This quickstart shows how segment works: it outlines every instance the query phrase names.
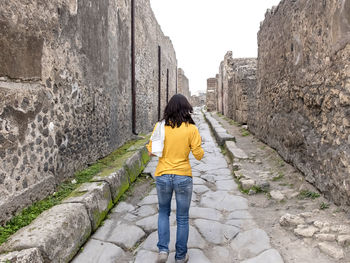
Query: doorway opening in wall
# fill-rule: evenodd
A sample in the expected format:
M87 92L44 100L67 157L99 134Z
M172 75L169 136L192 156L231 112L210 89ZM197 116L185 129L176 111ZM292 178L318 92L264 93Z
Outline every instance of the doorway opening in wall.
M131 0L131 90L132 116L132 133L136 135L137 135L136 128L136 91L135 70L135 0Z
M169 98L169 69L167 69L167 76L166 91L166 101L168 104Z
M158 46L158 120L162 119L161 118L161 48L162 47Z

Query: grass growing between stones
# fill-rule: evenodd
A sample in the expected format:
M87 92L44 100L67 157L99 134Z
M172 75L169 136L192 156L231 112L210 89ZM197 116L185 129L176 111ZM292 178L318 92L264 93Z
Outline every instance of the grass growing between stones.
M300 192L298 196L299 199L304 199L309 198L314 200L315 199L320 197L320 194L318 193L307 190L304 190L300 191Z
M244 137L251 135L250 134L250 132L244 128L243 128L239 131L241 131L241 135Z
M76 172L72 178L60 184L55 193L40 201L36 202L30 206L22 210L19 214L15 216L3 226L0 226L0 245L6 241L13 234L20 229L28 225L43 212L60 203L82 184L90 181L93 177L99 173L103 174L105 170L122 167L124 161L141 147L149 140L149 136L145 136L143 139L133 140L127 142L109 155L93 164L81 171Z

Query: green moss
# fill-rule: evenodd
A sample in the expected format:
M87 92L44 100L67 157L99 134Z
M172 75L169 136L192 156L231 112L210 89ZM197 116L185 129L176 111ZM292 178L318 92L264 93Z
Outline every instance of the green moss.
M0 226L0 244L6 242L9 236L10 236L20 229L28 225L44 211L49 209L54 206L60 204L62 200L70 196L81 196L84 192L72 192L82 184L90 181L95 175L106 176L122 167L127 159L143 145L148 141L150 136L145 136L139 140L132 140L126 143L104 158L100 160L83 170L75 173L74 177L59 185L56 192L50 196L24 209L3 226ZM123 184L115 200L116 202L129 186L129 182ZM127 150L133 146L134 150ZM75 179L74 183L71 182Z
M78 197L82 196L89 191L74 191L67 197L69 198L74 197Z
M120 200L122 196L126 191L129 188L130 184L129 186L129 181L127 180L123 182L119 189L118 194L114 199L113 202L116 204L119 200L120 202Z

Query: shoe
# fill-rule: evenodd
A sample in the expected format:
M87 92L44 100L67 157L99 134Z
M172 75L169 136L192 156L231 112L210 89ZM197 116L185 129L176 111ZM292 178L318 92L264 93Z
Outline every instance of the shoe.
M159 263L166 263L166 262L168 258L168 253L164 251L160 251L162 252L159 252L158 257L156 262Z
M187 253L184 259L176 260L175 259L175 263L184 263L188 262L189 258L189 256Z

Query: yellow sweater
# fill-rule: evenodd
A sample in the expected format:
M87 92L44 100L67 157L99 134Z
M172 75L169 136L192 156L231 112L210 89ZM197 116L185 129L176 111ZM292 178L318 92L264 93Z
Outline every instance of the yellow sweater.
M201 137L197 128L194 124L182 123L180 127L173 128L170 126L165 126L165 134L164 147L162 157L159 158L159 161L156 169L155 176L160 176L164 174L171 174L192 176L191 165L190 167L189 156L190 150L197 160L203 159L204 151L201 147ZM152 142L151 139L147 147L148 151L151 152L152 146Z

